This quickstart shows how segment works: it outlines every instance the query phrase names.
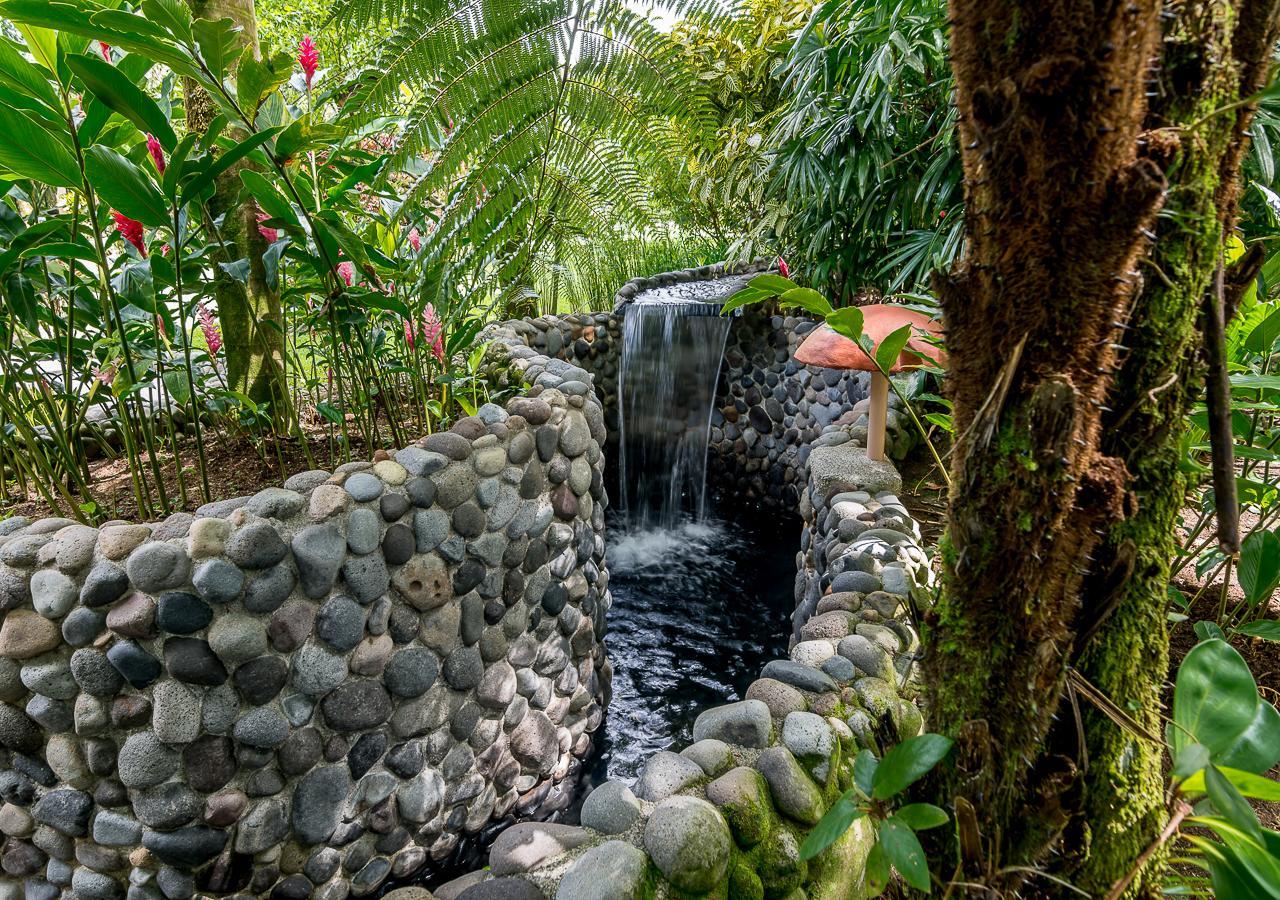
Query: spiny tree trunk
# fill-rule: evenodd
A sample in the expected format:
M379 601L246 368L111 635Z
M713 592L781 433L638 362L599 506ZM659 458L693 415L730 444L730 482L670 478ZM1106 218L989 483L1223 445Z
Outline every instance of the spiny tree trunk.
M1157 0L982 2L952 0L953 46L967 196L968 248L952 275L936 279L952 355L949 388L956 405L955 481L944 553L944 594L927 627L932 728L957 737L958 753L935 787L957 803L963 878L1007 889L1028 881L1028 865L1074 879L1090 894L1104 893L1153 838L1164 818L1159 745L1121 730L1082 699L1064 708L1064 685L1072 666L1150 733L1159 735L1159 694L1168 658L1164 621L1173 527L1187 487L1178 470L1180 422L1197 390L1197 313L1220 258L1224 226L1233 221L1235 189L1249 112L1208 115L1264 84L1276 20L1276 0L1170 0L1162 16ZM1158 866L1132 892L1151 894ZM1154 256L1145 260L1152 226L1159 232ZM1041 878L1033 890L1054 894L1053 882Z
M967 250L950 275L936 278L950 353L949 392L955 404L956 445L944 561L944 596L927 621L930 728L957 738L957 752L942 789L957 805L962 830L982 837L963 841L965 878L998 885L1003 867L1034 862L1066 823L1062 800L1080 774L1072 760L1042 753L1063 693L1085 567L1103 531L1124 517L1126 471L1102 449L1101 415L1116 358L1117 323L1125 317L1140 283L1136 272L1165 187L1160 168L1137 152L1144 124L1146 75L1160 36L1158 0L951 0L952 48L966 195Z
M1128 319L1121 362L1104 416L1103 452L1122 460L1131 477L1128 487L1130 516L1106 530L1084 586L1086 624L1078 626L1077 665L1084 677L1156 736L1162 732L1159 701L1167 667L1166 609L1171 560L1179 549L1175 530L1188 486L1181 471L1183 423L1202 382L1198 315L1221 259L1224 238L1234 222L1238 173L1252 108L1214 116L1214 111L1253 94L1266 84L1277 21L1277 0L1244 0L1234 6L1220 2L1180 4L1182 14L1167 16L1160 66L1155 77L1144 151L1165 168L1169 189L1152 257L1144 267L1144 287ZM1087 705L1082 709L1088 761L1080 804L1063 845L1072 850L1076 885L1095 896L1106 892L1157 835L1165 819L1160 747L1126 731ZM1147 866L1130 894L1156 896L1160 866ZM1256 255L1228 283L1243 284L1256 274ZM1063 719L1059 744L1066 748L1077 738Z
M256 206L252 201L242 202L243 189L239 174L245 162L235 164L218 177L209 207L212 218L221 220L220 233L226 244L220 261L249 260L247 284L243 284L220 269L216 275L215 292L229 387L250 397L255 403L270 403L274 422L286 423L290 401L284 379L284 337L279 294L269 288L262 259L268 244L257 229ZM240 27L240 46L258 48L253 0L186 0L197 18L214 19L229 18ZM184 79L188 130L202 133L219 112L214 102L198 84Z

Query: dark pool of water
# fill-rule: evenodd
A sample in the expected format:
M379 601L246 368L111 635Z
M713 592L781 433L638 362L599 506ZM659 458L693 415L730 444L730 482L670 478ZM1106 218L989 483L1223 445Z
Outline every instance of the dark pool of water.
M632 779L653 751L689 743L696 714L709 707L740 699L767 661L786 655L800 523L791 517L775 516L770 519L717 519L666 530L628 531L623 523L612 523L608 536L607 555L613 599L605 642L614 671L612 699L584 778L587 786L609 778Z

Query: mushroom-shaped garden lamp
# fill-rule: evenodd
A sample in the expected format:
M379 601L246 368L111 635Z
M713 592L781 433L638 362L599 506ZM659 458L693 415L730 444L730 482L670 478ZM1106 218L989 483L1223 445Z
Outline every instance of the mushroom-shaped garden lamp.
M867 457L874 460L884 460L889 382L877 364L858 344L823 324L808 335L794 355L799 363L827 368L865 371L872 372L867 443ZM893 305L875 305L862 308L862 332L877 348L885 338L907 325L911 326L912 332L902 351L888 368L890 373L932 362L940 366L945 364L945 353L927 338L941 338L940 325L923 313Z

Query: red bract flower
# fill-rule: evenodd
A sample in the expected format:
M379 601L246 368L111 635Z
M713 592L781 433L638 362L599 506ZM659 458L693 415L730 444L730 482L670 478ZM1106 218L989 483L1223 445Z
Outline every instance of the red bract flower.
M411 351L415 348L415 338L411 321L406 319L404 323L404 333L407 345Z
M424 309L422 335L430 345L433 354L439 362L443 363L445 358L443 339L443 325L434 308L433 304L428 303Z
M202 302L197 305L197 314L202 332L207 344L210 355L216 355L222 344L222 338L214 316Z
M265 212L259 210L256 214L256 220L258 223L258 230L268 244L274 243L278 238L278 231L273 228L263 226L261 223L270 218Z
M777 256L777 264L781 275L785 278L789 278L790 274L789 266L782 256Z
M355 272L355 266L349 261L344 261L336 266L336 271L345 284L349 286L353 283Z
M938 218L940 221L945 219L947 214L947 210L941 210L939 213Z
M110 45L104 41L98 41L99 49L105 61L109 62L111 61L111 57L110 53L111 49Z
M143 257L147 256L143 226L139 221L130 218L116 211L111 211L118 231L122 237L134 246Z
M415 253L419 252L421 248L421 236L417 228L413 227L408 236L410 245Z
M310 91L318 63L318 52L310 35L305 35L301 40L298 53L298 62L304 74L307 88Z
M159 142L151 133L146 134L146 145L159 174L163 175L165 171L166 165L162 148Z

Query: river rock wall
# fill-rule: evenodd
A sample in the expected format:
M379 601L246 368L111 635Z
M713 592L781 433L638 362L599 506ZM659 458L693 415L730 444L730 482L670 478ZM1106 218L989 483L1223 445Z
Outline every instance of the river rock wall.
M392 455L295 476L279 487L150 524L111 523L97 530L60 519L0 521L0 898L187 898L200 894L336 899L371 894L388 878L403 878L454 853L461 840L516 818L543 816L566 805L608 698L610 672L600 639L610 601L604 558L603 413L584 371L565 366L562 378L535 373L532 388ZM515 372L562 365L532 352L511 363Z
M837 843L809 863L800 859L799 848L814 825L852 780L853 759L863 747L877 753L922 730L923 720L915 699L918 640L906 616L911 594L929 587L932 576L919 542L919 529L897 496L898 476L891 463L870 463L853 440L814 449L798 504L804 525L797 561L795 629L788 658L768 663L740 701L702 711L695 723L691 746L650 756L635 782L607 781L583 801L580 826L523 822L500 834L491 848L489 866L434 890L435 900L548 900L633 900L695 896L739 898L841 898L862 895L863 864L872 839L864 823L857 823Z

